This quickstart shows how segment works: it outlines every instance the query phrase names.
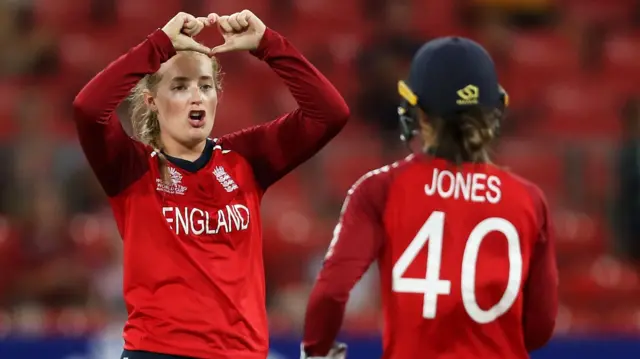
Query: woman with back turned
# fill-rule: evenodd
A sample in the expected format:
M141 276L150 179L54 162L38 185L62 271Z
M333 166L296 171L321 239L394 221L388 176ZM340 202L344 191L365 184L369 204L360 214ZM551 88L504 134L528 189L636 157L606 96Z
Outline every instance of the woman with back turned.
M399 81L399 92L404 100L399 110L404 141L418 134L424 144L423 152L366 174L350 190L323 267L310 298L306 316L302 357L343 358L346 346L333 343L341 323L350 289L376 259L380 273L384 320L383 359L426 358L453 359L528 358L528 352L544 345L552 335L557 311L557 270L555 262L554 237L546 201L538 187L490 163L488 147L496 135L508 100L498 81L493 62L481 45L464 38L451 37L437 39L424 45L414 57L408 82Z
M124 245L124 295L129 317L124 329L125 348L122 358L134 359L203 358L265 359L268 354L268 334L265 304L265 285L262 255L262 235L259 208L262 197L269 186L312 156L342 129L349 116L348 107L333 86L283 37L267 27L253 14L246 10L229 16L210 15L201 19L181 12L141 43L113 62L86 85L74 100L75 119L83 151L109 198ZM208 138L214 123L220 87L219 69L214 54L244 49L269 65L283 80L300 107L271 122L215 139ZM131 117L135 140L126 135L115 113L116 107L130 95L133 107ZM226 43L211 49L192 39L202 30L215 25L222 34Z

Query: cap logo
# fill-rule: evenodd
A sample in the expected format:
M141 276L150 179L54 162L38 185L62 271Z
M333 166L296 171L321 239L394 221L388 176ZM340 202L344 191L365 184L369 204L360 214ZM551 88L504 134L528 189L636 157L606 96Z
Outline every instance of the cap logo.
M479 87L472 85L467 85L467 86L457 91L457 94L459 98L456 102L459 105L475 105L479 103Z

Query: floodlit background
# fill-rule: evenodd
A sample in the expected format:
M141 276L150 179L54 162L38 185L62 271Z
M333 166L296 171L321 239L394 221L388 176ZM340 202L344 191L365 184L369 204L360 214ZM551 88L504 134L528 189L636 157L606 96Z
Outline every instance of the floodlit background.
M0 0L0 317L0 358L119 358L120 332L125 316L121 290L121 242L105 198L80 151L71 118L71 103L76 93L94 74L181 10L200 15L252 9L269 26L287 36L338 88L352 107L353 119L346 129L318 155L272 188L264 200L265 256L269 311L274 350L294 359L308 295L348 188L363 173L407 155L398 138L396 81L404 77L414 50L431 37L458 34L478 40L491 52L499 68L501 81L510 94L511 106L494 159L540 185L549 198L558 235L558 260L561 276L561 306L555 341L541 358L597 358L606 350L608 358L640 358L640 98L640 0L627 0L175 0ZM268 67L244 53L222 55L224 90L213 135L217 135L270 120L296 106L286 89ZM379 294L373 270L353 292L344 326L345 334L354 338L351 358L372 358L379 349ZM212 45L222 41L215 33L200 39ZM91 344L106 337L115 339L104 346Z

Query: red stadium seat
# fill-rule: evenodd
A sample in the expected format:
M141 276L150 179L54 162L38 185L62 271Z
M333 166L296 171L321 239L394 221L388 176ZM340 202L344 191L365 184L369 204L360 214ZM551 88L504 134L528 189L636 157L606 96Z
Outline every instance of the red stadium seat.
M621 129L617 116L619 107L624 99L614 84L603 82L597 77L575 77L571 76L562 78L549 87L545 97L545 107L548 114L535 127L546 137L562 138L568 136L572 139L584 138L589 139L606 138L619 135Z
M590 306L594 309L599 309L611 308L611 303L628 304L637 303L637 299L640 294L640 281L639 274L634 268L611 257L601 256L591 259L583 256L584 260L576 262L573 266L562 271L560 279L563 284L560 288L563 301Z
M581 261L584 257L588 258L600 255L606 250L606 244L604 240L606 232L606 228L603 222L599 217L576 211L562 210L556 208L552 210L553 220L557 238L556 241L558 260L561 267L571 266L576 260Z
M160 7L157 1L149 0L138 0L134 1L126 0L116 0L118 3L118 12L119 20L124 23L137 23L141 26L148 24L153 24L154 28L162 27L169 20L181 10L181 0L162 0L162 4Z
M327 192L335 198L344 198L351 187L359 178L368 172L380 167L384 164L380 144L372 139L375 135L372 133L368 134L370 130L366 126L362 126L352 122L332 143L322 154L322 175L331 180L326 182Z
M221 15L228 15L232 13L241 11L245 9L249 9L255 14L262 19L267 20L271 10L270 7L270 2L265 0L245 0L241 1L233 0L218 0L214 1L204 1L203 14L213 13L217 13Z
M92 25L90 22L90 1L86 0L35 0L33 5L35 21L41 28L46 28L49 32L58 33L62 33L70 31L84 31L89 29Z
M575 46L565 37L560 34L553 31L533 31L529 32L523 32L516 34L514 39L512 56L515 63L519 66L521 71L525 71L533 76L534 74L546 77L574 72L578 67L579 62L578 53Z
M579 13L581 17L587 21L594 23L603 23L613 25L620 25L623 21L620 20L628 19L628 14L632 13L636 4L634 0L611 0L607 1L593 0L564 0L563 2L568 12Z
M0 84L0 139L7 139L14 134L17 129L14 117L16 108L16 104L18 101L20 90L19 84L15 83L15 81L2 81Z
M509 93L512 100L511 105L515 107L522 106L536 106L542 99L548 87L557 79L577 72L579 62L578 53L573 44L566 38L552 31L534 31L522 33L516 33L513 40L511 56L513 61L511 65L501 70L501 81Z
M463 35L464 30L458 27L457 16L458 7L455 1L438 1L410 0L411 5L411 26L416 29L424 36L425 40L429 37L459 35Z
M606 145L598 146L593 146L585 150L585 165L584 182L589 200L594 202L594 207L603 208L607 205L606 201L610 200L614 194L615 186L615 176L617 169L615 153L616 147L612 148Z
M604 48L604 58L605 74L610 78L614 79L619 82L620 86L626 89L637 91L637 84L640 79L640 67L637 62L640 55L640 32L630 32L616 33L607 38Z
M578 305L572 305L560 302L561 303L556 321L555 334L565 334L569 333L574 334L590 334L599 330L599 318L598 314L594 312L592 308Z
M504 167L539 186L545 193L550 201L556 197L556 192L562 191L564 178L563 167L564 165L562 156L558 155L558 149L548 147L542 148L539 143L535 142L528 143L515 141L509 142L505 140L500 146L497 151L495 162L499 165Z
M370 27L361 15L361 7L359 1L350 1L341 3L339 10L330 2L316 1L302 1L295 2L295 6L292 30L305 34L305 39L311 40L324 38L325 41L334 35L354 33L362 33L368 31Z
M640 334L640 305L636 304L611 305L606 311L601 312L602 320L599 327L599 330L612 334L625 335L636 335Z

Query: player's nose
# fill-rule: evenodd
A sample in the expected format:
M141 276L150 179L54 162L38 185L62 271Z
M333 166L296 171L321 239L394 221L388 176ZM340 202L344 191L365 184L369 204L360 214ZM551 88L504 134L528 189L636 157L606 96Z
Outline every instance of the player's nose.
M191 90L191 95L190 100L191 104L199 104L203 103L203 95L201 91L197 88L195 88Z

